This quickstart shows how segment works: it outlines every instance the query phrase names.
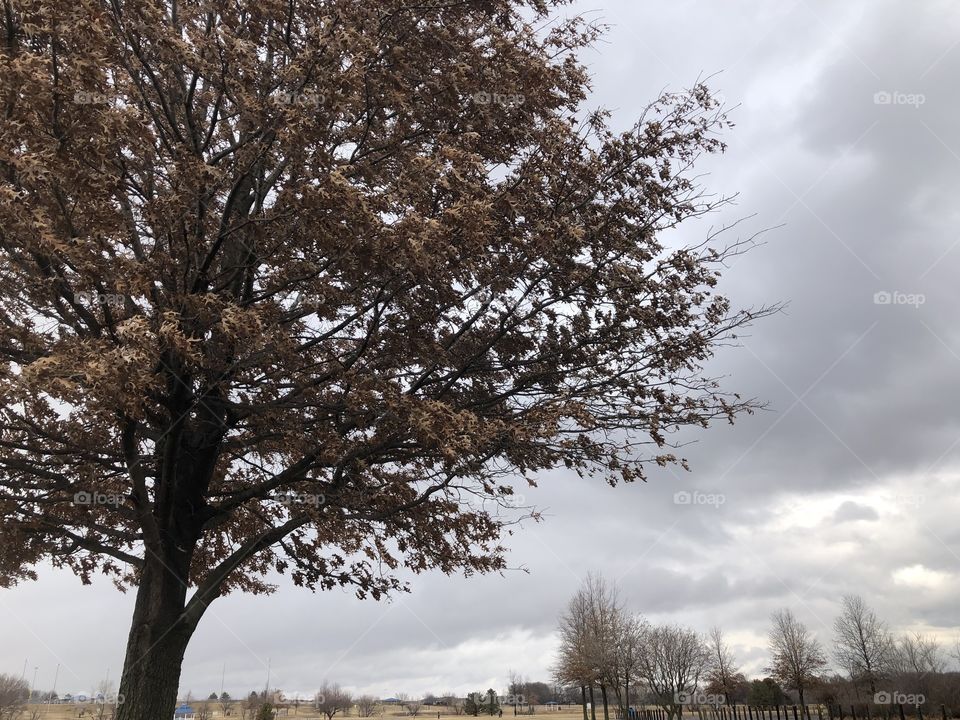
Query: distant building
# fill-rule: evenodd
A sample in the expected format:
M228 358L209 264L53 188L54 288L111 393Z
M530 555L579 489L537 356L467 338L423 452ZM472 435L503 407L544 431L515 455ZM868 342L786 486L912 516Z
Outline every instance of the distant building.
M196 715L194 710L191 705L184 703L177 707L175 711L174 720L195 720Z

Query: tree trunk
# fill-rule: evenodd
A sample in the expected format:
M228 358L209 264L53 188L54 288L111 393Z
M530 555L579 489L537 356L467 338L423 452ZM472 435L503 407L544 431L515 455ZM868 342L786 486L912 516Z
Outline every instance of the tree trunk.
M609 720L608 703L606 688L605 684L601 683L600 686L601 693L603 704L604 716L604 720Z
M594 693L593 684L591 683L589 687L590 693L589 692L590 697L591 715L592 720L596 720L596 706L594 698Z
M588 720L587 708L586 689L587 688L583 685L580 686L581 691L582 705L583 716L583 720Z
M630 708L630 690L629 673L625 678L624 704L623 713L623 718L629 718L630 716L629 712Z
M164 720L172 718L175 710L184 652L197 623L185 623L182 618L187 590L185 581L179 577L176 568L188 559L182 556L173 562L162 562L148 550L142 569L119 689L116 720Z

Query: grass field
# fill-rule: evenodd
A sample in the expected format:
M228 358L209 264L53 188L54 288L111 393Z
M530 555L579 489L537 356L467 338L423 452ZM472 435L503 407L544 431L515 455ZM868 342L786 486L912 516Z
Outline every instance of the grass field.
M22 720L30 720L34 711L40 720L75 720L79 718L99 720L99 707L89 704L62 705L30 705ZM561 709L537 708L533 717L542 720L582 720L582 714L579 706L565 706ZM439 710L440 720L469 720L472 716L456 715L443 707L424 707L414 720L437 720ZM325 716L318 714L309 708L302 705L298 708L280 708L277 718L297 718L301 720L326 720ZM239 704L235 705L229 716L224 716L218 707L211 704L211 720L251 720L248 713L245 718L240 709ZM387 707L382 714L375 715L371 720L399 720L410 717L399 708ZM513 713L511 708L505 708L502 720L513 719ZM360 720L355 712L348 716L348 720ZM340 720L345 716L338 714L334 720ZM109 720L109 712L104 715L104 720ZM491 717L482 715L480 720ZM198 703L194 703L192 707L197 708ZM523 714L522 718L531 718Z

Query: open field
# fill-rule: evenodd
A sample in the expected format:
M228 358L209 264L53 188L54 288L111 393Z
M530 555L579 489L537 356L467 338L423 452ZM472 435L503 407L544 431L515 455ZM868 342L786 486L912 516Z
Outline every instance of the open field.
M99 720L98 707L90 704L28 705L28 711L24 716L25 720L29 720L35 710L40 720L75 720L79 718ZM533 718L549 718L553 720L583 720L579 706L564 706L563 710L557 709L538 708ZM437 720L439 711L439 720L467 720L473 716L456 715L444 707L437 708L425 708L416 716L416 720ZM325 716L305 706L298 708L279 708L278 718L288 717L303 720L326 720ZM211 709L210 720L249 720L249 715L245 718L236 705L229 716L224 716L218 707ZM384 713L375 715L371 720L399 720L410 716L397 708L387 708ZM504 709L504 719L513 717L512 709ZM355 712L348 716L352 720L360 720ZM345 716L338 714L334 720L340 720ZM481 720L491 716L481 715ZM192 707L197 708L198 703L194 703ZM532 717L526 714L519 717ZM110 718L108 713L105 718Z

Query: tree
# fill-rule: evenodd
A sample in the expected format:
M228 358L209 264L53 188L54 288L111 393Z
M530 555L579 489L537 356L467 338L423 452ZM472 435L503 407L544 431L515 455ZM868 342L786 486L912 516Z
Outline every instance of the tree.
M263 702L258 708L256 716L256 720L274 720L276 717L276 713L273 706L270 702Z
M697 692L701 679L705 677L711 661L710 652L703 638L692 629L674 625L658 625L650 628L644 635L638 668L641 679L648 685L655 703L663 708L669 718L680 718L684 707Z
M401 570L486 573L505 567L501 535L519 518L498 512L513 506L510 479L562 466L615 483L644 478L649 464L685 463L673 451L674 430L733 418L757 405L728 392L702 370L714 351L769 308L736 311L716 289L720 268L745 244L719 245L715 234L686 247L666 246L661 234L726 202L701 190L691 167L698 156L723 150L724 113L703 85L657 98L629 131L614 133L603 111L581 112L590 78L575 56L598 35L578 17L549 23L559 0L434 3L233 3L220 0L140 0L89 4L65 18L63 1L40 0L27 5L7 2L1 15L0 90L5 104L0 165L0 437L0 584L32 579L45 561L71 569L85 582L100 574L137 589L120 686L119 720L172 716L186 647L210 604L229 591L269 593L275 571L312 590L346 586L374 599L406 588Z
M509 682L506 695L505 703L512 706L514 710L514 714L516 714L518 705L523 705L528 701L525 697L526 693L527 680L518 672L509 669L508 674Z
M483 702L483 698L481 693L474 692L467 695L464 705L464 714L469 715L478 716Z
M797 691L800 705L805 705L805 690L815 682L817 675L827 664L826 657L820 644L805 625L797 619L788 608L773 613L771 617L772 625L768 637L769 647L771 654L771 665L768 671L784 688Z
M261 708L265 701L265 699L261 693L256 691L251 691L248 696L242 707L243 717L245 718L249 717L258 720L258 715Z
M22 678L11 675L0 673L0 720L12 720L18 717L25 707L30 691L28 683Z
M235 703L228 692L223 691L219 698L219 703L221 711L224 716L229 716Z
M783 704L789 699L783 691L779 684L772 678L768 677L761 680L757 679L750 681L749 690L746 701L750 705L764 707L778 706Z
M592 687L599 686L604 709L604 719L609 718L607 688L613 689L622 717L626 717L631 684L636 677L641 643L646 626L642 619L629 613L620 600L617 587L591 572L571 600L560 620L561 647L557 662L553 669L554 679L561 684L571 682L579 683L584 720L587 716L587 691L589 687L591 707L595 718Z
M444 694L443 701L445 706L456 716L463 715L466 713L466 698L461 698L452 692L448 692Z
M612 641L608 649L609 658L606 667L607 682L613 689L618 703L620 719L629 717L630 697L631 689L636 690L636 683L638 679L640 659L645 635L647 631L647 622L641 618L630 613L622 606L617 606L613 618Z
M616 676L614 647L616 643L617 622L620 615L624 612L619 599L619 592L616 586L605 581L602 576L589 573L584 583L583 590L586 594L588 642L587 648L588 660L593 670L593 675L601 693L604 720L609 720L608 694L607 690L611 677Z
M589 576L569 601L559 620L560 647L556 663L552 669L555 680L560 683L573 683L579 686L583 720L587 720L587 688L590 689L591 710L595 719L595 706L593 702L593 686L598 678L599 672L596 661L596 643L592 635L591 615L589 585L592 576Z
M379 704L378 699L370 695L364 694L359 696L354 700L357 707L359 717L368 718L376 714Z
M91 715L98 720L106 720L115 716L118 698L115 686L110 680L104 679L97 684L94 696L94 705Z
M943 672L945 663L940 646L936 639L918 632L913 635L904 634L896 642L891 653L891 672L897 679L900 686L899 690L910 694L930 696L930 676Z
M706 676L707 684L707 692L722 695L724 703L734 702L737 685L746 680L740 672L732 652L725 641L722 629L715 625L708 634L707 642L710 655L710 665Z
M353 704L353 700L349 692L341 688L339 684L324 681L315 696L315 708L330 720L339 712L346 712Z
M421 710L423 704L422 700L412 697L408 697L401 703L408 716L413 717L417 717Z
M489 688L485 697L486 701L484 705L484 709L488 714L492 716L498 713L500 709L499 701L496 692L491 688Z
M523 699L527 704L536 705L545 703L552 699L556 700L554 689L548 683L541 681L526 681L524 684Z
M894 643L887 627L863 601L858 595L847 595L843 597L841 614L834 621L834 656L840 666L847 671L851 680L856 683L864 683L869 689L871 697L877 692L877 681L889 669Z

